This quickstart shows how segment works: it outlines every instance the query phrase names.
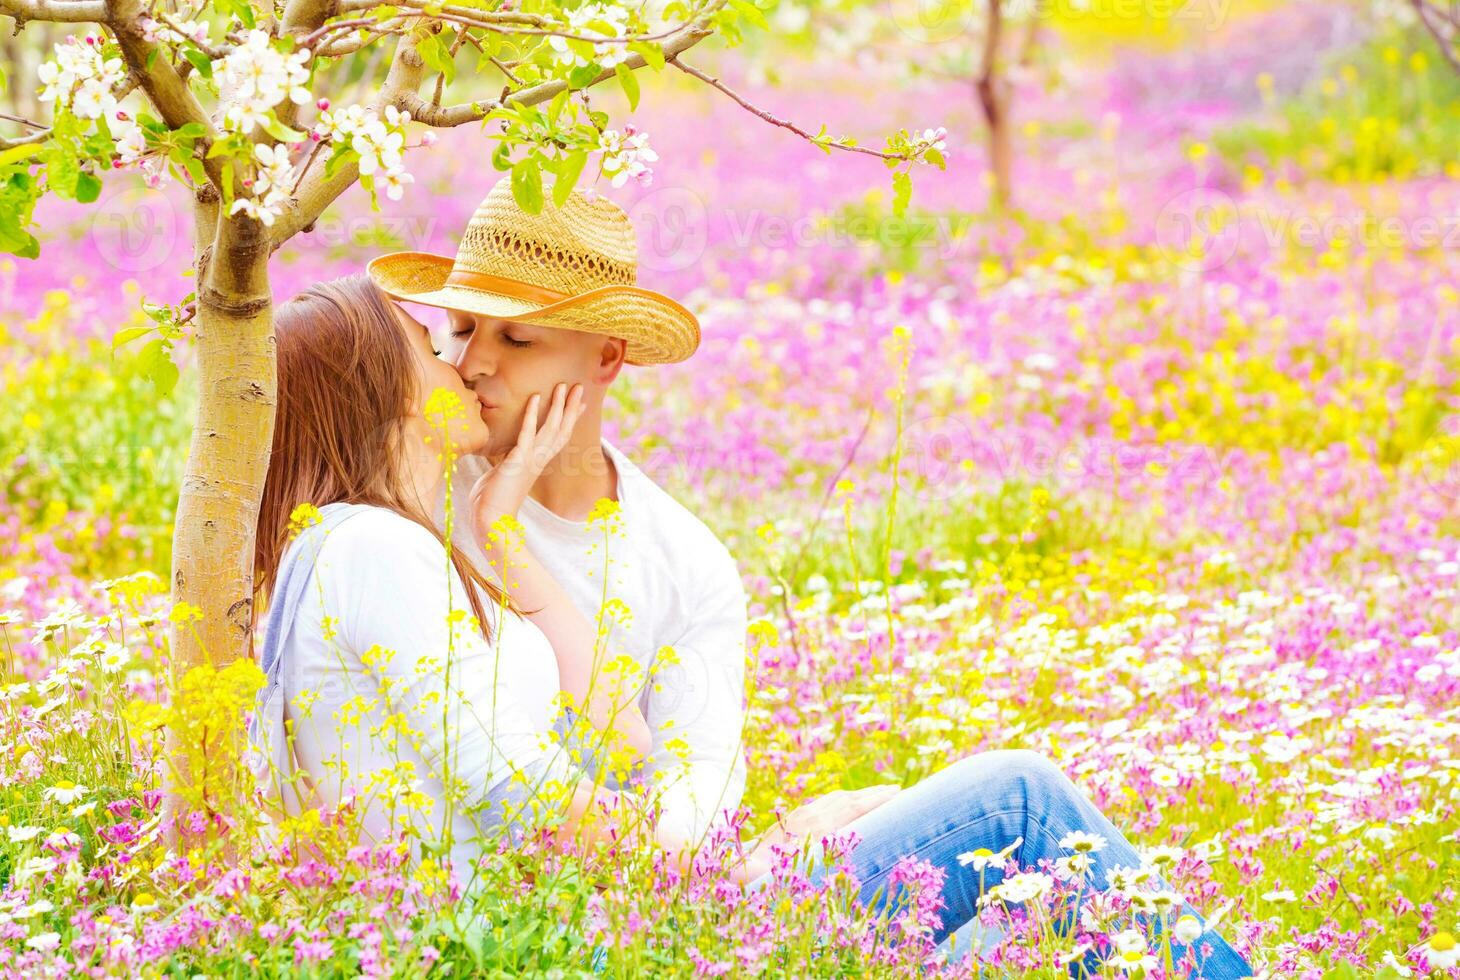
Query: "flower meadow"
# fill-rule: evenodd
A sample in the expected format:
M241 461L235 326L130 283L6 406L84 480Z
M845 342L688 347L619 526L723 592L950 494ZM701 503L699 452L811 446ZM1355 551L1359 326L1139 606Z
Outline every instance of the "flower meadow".
M1017 77L1015 207L990 210L978 108L970 82L895 73L882 60L833 65L792 47L777 64L794 85L749 76L735 86L784 117L850 134L933 123L946 129L948 170L917 174L910 212L896 218L879 161L823 154L710 92L671 85L627 119L653 177L599 190L624 204L640 229L640 280L698 311L705 340L689 363L629 372L609 415L610 438L712 526L736 556L750 595L746 809L682 872L626 839L607 862L532 839L496 847L469 887L396 842L362 846L349 810L271 822L254 807L219 735L243 715L261 678L249 661L173 678L165 633L191 616L166 598L170 521L194 401L184 343L179 385L159 391L154 363L111 339L189 289L184 203L122 171L92 211L43 203L43 262L0 261L0 468L7 492L0 508L0 970L11 976L461 975L668 976L1185 976L1163 952L1178 896L1201 910L1266 977L1460 977L1460 159L1460 80L1425 39L1342 3L1248 5L1158 44L1049 31L1045 69ZM974 961L932 949L946 872L910 857L896 867L884 916L857 907L848 869L814 882L787 849L766 889L747 894L719 871L735 841L816 794L892 781L908 785L972 752L1029 748L1050 757L1140 846L1143 860L1098 896L1081 885L1095 839L1071 838L1059 865L1019 868L1008 853L968 853L952 875L1004 871L980 917L997 937ZM353 194L274 261L276 297L402 248L449 253L487 183L480 134L465 132L405 154L414 181L397 200ZM221 851L172 845L162 808L168 733L217 759L211 791L230 801ZM856 840L827 840L832 865Z

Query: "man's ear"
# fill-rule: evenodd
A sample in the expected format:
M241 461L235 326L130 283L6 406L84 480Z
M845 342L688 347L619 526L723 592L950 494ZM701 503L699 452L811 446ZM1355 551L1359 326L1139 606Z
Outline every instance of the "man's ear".
M620 338L609 337L604 339L599 348L599 361L596 372L600 383L607 385L616 379L625 362L626 350L626 341Z

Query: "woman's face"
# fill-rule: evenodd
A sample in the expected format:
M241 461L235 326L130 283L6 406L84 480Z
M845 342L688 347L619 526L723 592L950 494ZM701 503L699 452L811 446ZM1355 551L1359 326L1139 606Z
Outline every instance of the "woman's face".
M416 404L412 408L412 424L407 428L421 440L432 439L431 445L439 452L439 435L443 422L440 410L428 412L434 390L445 389L459 400L460 408L447 411L444 419L448 435L458 455L479 453L489 444L490 432L479 411L476 397L466 386L453 366L439 358L428 329L397 304L389 302L406 334L420 373Z

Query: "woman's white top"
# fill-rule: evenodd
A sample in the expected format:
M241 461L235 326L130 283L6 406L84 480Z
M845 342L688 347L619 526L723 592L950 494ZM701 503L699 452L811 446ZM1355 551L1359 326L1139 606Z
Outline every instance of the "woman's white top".
M285 715L293 724L296 762L311 778L323 804L332 807L351 797L363 816L363 832L376 840L408 821L430 838L443 840L449 824L457 873L466 881L485 829L502 824L504 803L521 806L533 788L554 781L573 783L578 777L552 732L559 679L551 644L537 627L482 596L492 625L490 642L472 624L466 587L449 562L443 545L426 529L388 509L358 505L361 511L327 532L293 624L279 655Z

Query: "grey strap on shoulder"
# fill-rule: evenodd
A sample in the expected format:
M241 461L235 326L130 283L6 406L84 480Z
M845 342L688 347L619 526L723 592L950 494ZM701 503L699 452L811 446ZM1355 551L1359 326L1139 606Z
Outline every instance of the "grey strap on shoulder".
M271 593L260 666L266 678L248 725L248 766L266 803L281 808L284 815L294 815L322 803L308 774L295 764L292 725L286 723L283 683L283 655L322 547L329 533L351 517L367 509L364 505L333 503L320 509L321 520L301 531L286 551Z

